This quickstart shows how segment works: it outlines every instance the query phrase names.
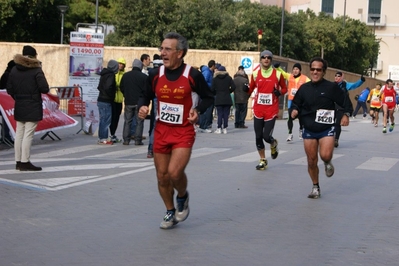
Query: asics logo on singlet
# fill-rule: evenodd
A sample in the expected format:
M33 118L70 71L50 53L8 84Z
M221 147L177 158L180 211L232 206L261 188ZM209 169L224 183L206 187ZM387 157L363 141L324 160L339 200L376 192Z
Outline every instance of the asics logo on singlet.
M185 90L184 92L184 87L182 88L175 88L173 91L173 93L179 93L184 94Z
M161 109L163 111L178 112L179 112L179 107L173 106L169 106L166 104L162 106Z

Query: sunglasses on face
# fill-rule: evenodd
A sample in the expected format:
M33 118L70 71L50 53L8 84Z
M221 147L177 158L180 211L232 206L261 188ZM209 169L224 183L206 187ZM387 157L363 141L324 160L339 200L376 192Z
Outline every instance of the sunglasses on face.
M273 58L270 56L262 56L261 59L267 59L271 60Z
M321 72L323 69L321 68L310 68L310 71L314 72L313 71Z

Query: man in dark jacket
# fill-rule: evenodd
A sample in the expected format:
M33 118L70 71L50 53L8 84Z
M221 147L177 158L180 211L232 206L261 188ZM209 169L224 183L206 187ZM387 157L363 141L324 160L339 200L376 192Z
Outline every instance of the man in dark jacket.
M291 107L291 114L292 119L299 118L303 126L303 135L304 149L307 156L308 170L309 175L313 184L312 190L308 198L316 199L321 196L319 182L319 173L318 160L319 156L324 163L325 173L327 177L331 177L334 173L334 167L331 162L333 157L334 145L335 121L337 115L335 109L337 104L344 108L344 115L339 122L343 126L349 126L349 117L353 110L352 105L346 91L341 90L336 83L323 79L327 69L327 62L323 59L319 57L312 58L309 65L311 81L302 85L295 95Z
M22 55L20 54L15 55L14 60L16 66L12 68L7 81L7 92L15 101L14 114L14 118L17 123L16 128L16 134L14 146L15 150L16 169L22 171L39 171L43 168L34 166L30 161L30 154L33 137L38 123L43 117L42 101L41 94L49 92L49 86L41 67L41 62L36 58L37 54L36 50L31 46L24 46Z
M217 122L217 128L214 133L219 134L224 133L222 134L227 134L228 120L229 115L231 107L233 104L232 99L230 94L234 91L236 87L231 77L226 70L225 66L220 66L215 74L213 79L211 88L215 95L215 100L214 104L217 110L218 121Z
M134 59L131 71L125 73L121 81L121 92L123 93L125 106L124 111L124 118L125 118L123 130L123 135L124 145L129 145L131 137L132 122L134 118L137 123L135 134L135 145L143 145L142 139L143 129L143 120L138 118L138 111L137 106L139 98L145 89L146 88L147 80L148 76L142 72L143 64L140 60Z
M235 128L249 128L245 125L245 121L247 114L248 104L248 100L249 96L247 92L248 91L248 87L249 81L246 74L244 70L239 69L235 75L234 76L234 80L233 80L236 87L235 91L234 91L235 113Z
M116 86L115 75L119 69L119 63L115 60L110 60L108 63L107 68L105 68L101 71L99 85L98 84L99 95L97 101L97 105L99 110L100 122L99 120L98 137L99 137L98 144L104 145L112 145L113 143L108 137L108 129L111 123L112 111L112 104L114 100L116 92Z
M349 96L348 91L353 90L359 87L365 82L365 78L363 76L357 81L353 83L345 81L344 79L344 75L341 71L337 71L335 75L334 81L337 83L339 88L347 94L348 94ZM339 140L341 133L341 125L340 121L344 115L344 111L343 110L344 108L336 104L336 111L335 132L335 141L334 146L336 149L339 145Z

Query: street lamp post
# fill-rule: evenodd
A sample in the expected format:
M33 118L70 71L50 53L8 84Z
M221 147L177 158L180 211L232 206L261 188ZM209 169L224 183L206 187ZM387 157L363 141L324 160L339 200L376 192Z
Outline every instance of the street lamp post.
M283 0L282 4L282 8L281 23L280 41L279 57L280 56L282 56L283 40L284 23L285 4L285 0Z
M376 16L370 16L370 17L373 21L373 32L375 36L376 23L380 18L380 16L378 15L374 15Z
M62 18L61 25L61 39L60 43L63 44L63 38L64 22L64 15L68 9L69 7L65 5L59 5L56 7L60 10Z
M344 2L344 7L343 22L343 28L345 28L346 13L346 0Z
M95 25L96 23L95 33L97 33L98 29L98 22L99 6L99 0L96 0L96 8L95 13L96 11L95 16Z
M370 16L370 17L373 21L373 33L375 39L375 35L376 23L380 18L380 16L378 15L373 15L375 16ZM373 77L373 73L374 61L375 61L373 56L373 60L371 64L371 77Z

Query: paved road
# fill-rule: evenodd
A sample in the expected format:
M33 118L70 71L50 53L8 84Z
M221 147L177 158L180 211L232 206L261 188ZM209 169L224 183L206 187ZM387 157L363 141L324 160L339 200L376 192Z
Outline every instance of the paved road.
M43 172L21 172L14 170L13 151L2 145L0 152L0 265L58 266L195 265L399 265L399 182L398 173L399 127L391 133L382 134L382 127L374 128L368 120L358 119L343 131L339 147L335 151L333 162L336 169L333 178L326 178L321 164L321 198L316 200L306 198L312 187L308 173L302 144L297 135L298 124L294 124L295 142L285 143L287 135L286 120L277 121L274 135L279 141L280 154L276 160L271 160L268 149L269 167L266 171L256 171L257 158L251 121L248 129L230 129L227 135L198 133L192 159L187 169L189 181L191 215L188 219L171 230L158 229L165 210L157 191L154 167L151 159L146 158L147 146L122 145L98 146L94 137L76 133L79 127L57 131L62 141L41 140L37 135L32 151L32 162L43 167Z

